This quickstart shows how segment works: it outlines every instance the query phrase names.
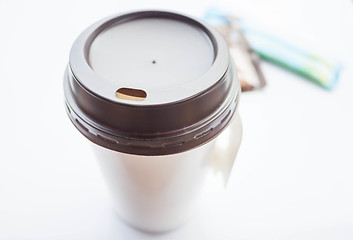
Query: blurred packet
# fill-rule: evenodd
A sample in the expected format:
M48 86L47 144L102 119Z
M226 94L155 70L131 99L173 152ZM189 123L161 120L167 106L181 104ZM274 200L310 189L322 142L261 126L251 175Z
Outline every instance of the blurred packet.
M253 51L246 39L241 30L231 25L218 25L216 27L224 37L229 47L231 56L234 60L241 86L242 91L249 91L258 89L263 88L266 84L265 78L262 72L260 65L260 59L258 55Z
M226 41L229 47L231 56L234 60L235 65L238 73L238 77L240 82L242 91L250 91L259 89L263 88L266 84L265 78L262 72L260 65L260 59L258 55L253 51L243 33L239 28L234 25L230 24L225 24L222 22L219 24L213 24L216 28L222 34Z
M257 28L253 25L247 23L231 15L229 15L216 9L211 9L204 15L204 20L213 25L217 28L221 28L226 26L230 26L241 31L249 42L252 49L262 58L301 75L311 80L326 89L331 90L337 83L342 66L339 62L332 60L325 59L306 50L302 47L297 46L291 43L286 42Z

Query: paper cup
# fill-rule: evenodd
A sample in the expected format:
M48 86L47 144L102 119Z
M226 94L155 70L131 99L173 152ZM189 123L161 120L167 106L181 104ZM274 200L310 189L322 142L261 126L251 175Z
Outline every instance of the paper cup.
M206 173L212 167L218 168L227 179L241 140L242 130L240 118L237 112L240 90L239 82L225 42L218 32L205 23L187 16L169 12L155 11L144 11L109 17L100 21L86 29L74 42L64 80L64 89L68 115L75 126L92 144L112 195L116 212L121 218L134 227L147 231L167 231L180 225L191 214L192 205L200 190ZM228 144L222 148L217 147L218 136L225 133L227 128L228 133Z

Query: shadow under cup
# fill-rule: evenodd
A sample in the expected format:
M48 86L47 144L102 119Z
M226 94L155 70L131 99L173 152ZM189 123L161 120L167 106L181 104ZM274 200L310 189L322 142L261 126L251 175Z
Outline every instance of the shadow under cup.
M192 205L200 189L207 171L216 161L224 173L228 174L241 141L241 124L237 109L240 91L238 79L225 42L218 32L205 23L186 16L170 12L152 11L144 11L109 17L98 22L86 29L75 41L70 52L70 59L64 78L64 87L67 112L72 122L81 133L91 141L112 195L115 208L120 217L131 225L143 230L153 232L167 231L180 225L189 216ZM220 150L217 146L218 136L225 130L231 131L229 139L229 148Z

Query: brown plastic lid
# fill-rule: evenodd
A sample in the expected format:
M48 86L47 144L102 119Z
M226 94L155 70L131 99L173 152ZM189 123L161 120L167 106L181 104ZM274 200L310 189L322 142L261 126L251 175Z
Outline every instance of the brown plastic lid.
M189 17L175 13L159 11L143 11L110 17L100 21L86 29L75 41L71 50L69 64L64 75L64 89L68 115L73 123L81 133L93 142L106 148L130 154L145 155L163 155L183 152L206 143L218 135L229 122L235 113L240 89L234 66L231 61L226 43L219 33L207 24Z

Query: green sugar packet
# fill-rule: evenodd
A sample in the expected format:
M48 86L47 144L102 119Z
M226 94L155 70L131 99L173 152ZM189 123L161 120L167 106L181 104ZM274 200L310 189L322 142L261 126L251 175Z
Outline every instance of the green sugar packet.
M330 90L332 90L337 83L342 66L338 61L327 59L313 53L303 47L298 46L292 43L286 42L281 39L263 31L232 16L226 14L216 9L210 9L205 15L204 19L211 24L216 26L223 25L232 25L233 27L241 29L252 49L262 58L303 76L324 88Z

